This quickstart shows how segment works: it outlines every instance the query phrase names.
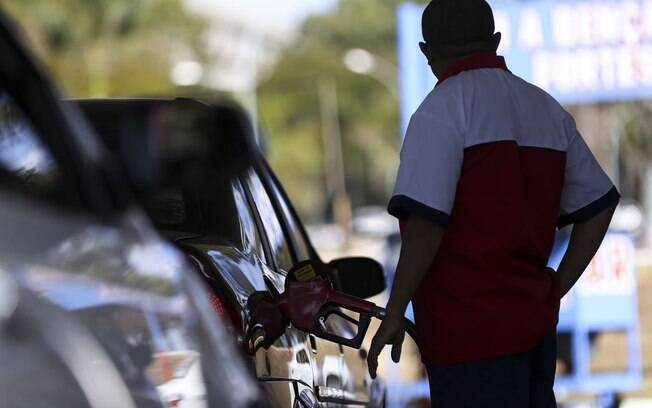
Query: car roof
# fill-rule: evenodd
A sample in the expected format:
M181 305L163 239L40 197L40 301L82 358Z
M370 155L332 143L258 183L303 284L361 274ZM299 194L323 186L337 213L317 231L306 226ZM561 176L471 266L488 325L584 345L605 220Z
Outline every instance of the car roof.
M196 103L201 105L208 106L207 104L196 99L188 98L141 98L138 97L134 98L69 98L64 101L70 103L75 103L83 107L93 107L111 109L142 107L154 107L164 105L179 103Z
M98 132L100 137L106 142L110 142L112 138L117 136L116 131L108 131L107 127L118 126L117 121L109 120L113 117L118 117L127 114L145 111L168 106L180 105L191 106L194 108L209 108L209 105L194 99L184 98L169 99L157 98L90 98L86 99L68 99L64 102L76 105L86 116L90 122ZM136 132L132 132L133 137L146 137L147 133Z
M164 189L158 188L148 194L148 198L142 202L147 213L158 229L172 234L175 238L191 236L204 236L210 229L207 225L221 225L220 234L229 237L231 242L237 242L240 237L236 203L232 191L231 178L213 178L204 185L210 184L210 193L196 187L191 189L178 184L166 185ZM205 107L212 109L225 105L212 106L193 99L180 98L176 99L120 98L122 99L76 99L69 102L78 104L82 111L88 115L90 121L109 148L116 152L120 149L120 133L117 129L119 121L112 118L131 114L173 105ZM209 200L211 204L213 218L209 217L203 206ZM152 139L144 142L154 144L165 143L166 140ZM146 132L129 132L142 134L138 135L129 134L129 138L136 137L147 137ZM229 132L229 123L224 127L224 132ZM222 129L215 136L221 137ZM215 191L222 193L215 196ZM229 223L229 218L234 221Z

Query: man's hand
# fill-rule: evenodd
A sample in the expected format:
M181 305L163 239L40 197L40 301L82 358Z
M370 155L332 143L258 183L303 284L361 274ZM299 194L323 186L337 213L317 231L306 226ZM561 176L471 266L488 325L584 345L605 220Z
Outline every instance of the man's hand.
M378 362L378 357L386 344L392 344L392 350L391 355L394 362L398 363L400 359L402 347L405 335L405 324L403 318L399 316L387 316L381 324L372 341L369 353L367 359L370 374L372 378L376 378Z
M412 214L407 220L403 229L401 251L387 308L387 316L383 321L373 340L367 359L370 373L372 378L376 378L377 362L378 356L386 344L393 344L392 359L398 363L400 359L401 349L405 333L404 313L418 286L425 276L435 257L440 245L444 231L443 227L429 220Z
M582 223L575 224L572 230L568 247L557 271L560 282L561 297L565 296L579 279L587 267L599 248L607 231L616 208L617 203L604 210L587 221Z

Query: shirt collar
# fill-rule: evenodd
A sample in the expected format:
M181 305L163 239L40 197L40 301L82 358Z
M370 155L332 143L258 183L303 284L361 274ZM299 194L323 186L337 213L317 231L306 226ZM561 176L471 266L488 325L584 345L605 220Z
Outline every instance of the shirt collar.
M495 53L476 53L456 63L443 74L439 79L437 85L439 85L446 80L462 72L476 69L495 68L502 69L508 71L508 69L504 57L496 55Z

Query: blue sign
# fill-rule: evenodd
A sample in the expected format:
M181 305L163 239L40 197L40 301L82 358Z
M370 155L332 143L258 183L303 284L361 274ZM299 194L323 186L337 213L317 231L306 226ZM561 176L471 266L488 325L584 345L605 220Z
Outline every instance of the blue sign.
M638 389L641 383L642 371L642 360L640 343L634 243L630 236L618 233L608 233L597 253L572 290L562 300L559 317L558 332L570 334L571 342L571 353L569 362L573 368L571 373L556 378L555 385L557 392L576 391L606 394ZM627 368L624 372L591 372L592 348L591 333L620 332L626 336ZM568 244L568 237L557 240L550 259L550 266L556 269L566 251Z
M491 2L494 9L497 30L504 35L499 53L505 56L510 70L520 77L545 89L563 104L576 104L652 98L652 0L628 0L616 1L541 0L524 2ZM421 41L420 22L423 5L405 4L399 8L398 21L400 74L404 130L407 119L431 89L435 81L417 45Z

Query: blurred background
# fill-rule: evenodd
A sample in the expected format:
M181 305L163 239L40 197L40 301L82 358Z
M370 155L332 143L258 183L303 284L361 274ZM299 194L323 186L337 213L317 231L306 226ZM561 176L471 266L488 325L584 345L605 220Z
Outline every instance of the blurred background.
M399 244L397 225L385 212L397 170L402 131L410 114L435 83L418 53L419 15L425 1L378 0L201 0L0 0L18 22L66 97L189 96L210 99L233 99L244 105L257 125L259 142L308 228L314 243L325 260L351 254L371 256L385 264L390 282ZM591 267L586 281L566 305L569 338L582 326L588 337L589 371L573 375L559 389L560 399L571 404L610 404L618 398L627 406L652 406L652 240L652 0L521 1L493 0L498 29L503 32L502 53L513 71L554 94L576 118L579 127L592 150L618 186L624 199L613 224L614 241ZM403 394L414 402L423 397L424 381L414 345L410 345L400 369L387 361L383 368L394 395ZM594 311L617 298L624 301L621 325L611 322L594 329L583 324L592 318L581 310L582 300L602 299ZM570 372L575 357L560 357L560 370ZM569 356L585 348L568 339Z

